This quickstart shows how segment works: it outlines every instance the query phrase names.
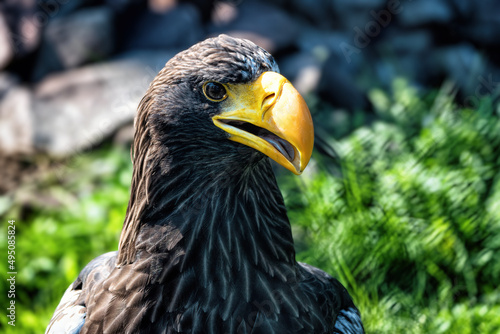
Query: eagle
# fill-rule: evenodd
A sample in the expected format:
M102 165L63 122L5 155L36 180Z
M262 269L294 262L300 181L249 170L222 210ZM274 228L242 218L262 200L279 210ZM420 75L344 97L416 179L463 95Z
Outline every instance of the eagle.
M67 289L48 326L46 333L203 333L207 334L340 333L364 333L360 315L346 289L335 279L320 269L296 261L291 229L283 199L275 178L271 159L295 174L301 174L310 160L314 143L313 121L305 101L289 81L281 75L273 56L250 41L222 35L200 42L170 59L154 79L138 107L132 151L133 169L130 198L117 251L104 254L91 261Z

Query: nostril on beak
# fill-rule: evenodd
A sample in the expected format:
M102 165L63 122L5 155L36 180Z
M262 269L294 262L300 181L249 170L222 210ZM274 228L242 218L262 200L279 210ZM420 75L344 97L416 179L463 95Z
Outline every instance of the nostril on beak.
M273 105L276 101L275 100L276 94L274 93L272 93L265 97L262 103L262 110L266 109Z

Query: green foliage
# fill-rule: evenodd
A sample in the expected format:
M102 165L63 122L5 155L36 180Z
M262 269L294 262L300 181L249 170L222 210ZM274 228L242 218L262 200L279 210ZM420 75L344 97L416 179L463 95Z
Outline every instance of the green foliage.
M342 159L343 178L336 178L321 172L312 177L286 184L286 198L292 221L300 226L308 248L298 254L299 259L325 269L345 284L360 308L368 333L500 333L500 293L497 289L500 278L500 205L500 120L490 101L485 100L477 111L456 108L446 92L427 102L401 82L396 82L392 99L379 90L372 93L380 119L369 126L361 128L334 145Z
M94 153L84 154L58 166L53 173L43 179L35 190L30 184L26 189L21 189L20 193L40 192L41 203L29 214L21 214L20 210L23 206L14 206L2 219L2 224L13 217L16 221L16 265L18 273L16 283L16 327L8 326L6 316L0 317L5 333L43 333L55 309L68 285L75 280L82 268L93 258L100 254L116 249L128 201L131 176L131 165L129 152L125 150L112 150L106 149ZM6 242L5 233L1 233L1 242L2 254L6 254ZM2 292L0 298L2 305L7 305L7 295ZM45 204L55 202L60 204L54 207ZM2 225L2 230L6 230L6 226Z
M499 113L487 99L475 110L456 108L446 91L424 98L398 80L391 96L376 90L369 94L377 110L376 121L355 131L334 145L342 159L342 177L333 176L320 167L321 157L317 157L308 174L298 178L289 174L280 179L297 243L299 260L320 267L339 279L348 289L359 307L368 333L500 333L500 292L497 287L500 277L500 203L500 128ZM65 289L92 258L107 251L116 250L128 200L131 175L131 165L128 150L106 147L94 152L83 154L61 166L41 180L20 190L16 199L0 198L0 211L9 208L0 222L4 231L7 218L15 218L17 227L17 322L15 328L6 325L6 317L1 317L2 328L7 333L42 333ZM34 193L37 197L28 201L40 204L25 208L22 198ZM1 252L6 250L5 233L0 233ZM6 294L1 292L0 301L6 306Z

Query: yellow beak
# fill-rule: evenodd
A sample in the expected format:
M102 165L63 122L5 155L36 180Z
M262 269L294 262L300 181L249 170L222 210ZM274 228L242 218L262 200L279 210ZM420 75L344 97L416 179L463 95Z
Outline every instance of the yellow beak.
M286 78L276 72L265 72L254 82L247 84L225 84L228 96L223 106L223 112L213 117L213 121L215 125L230 134L229 139L251 147L261 152L289 170L298 175L302 173L309 161L312 153L314 141L314 132L312 119L308 108L303 98Z

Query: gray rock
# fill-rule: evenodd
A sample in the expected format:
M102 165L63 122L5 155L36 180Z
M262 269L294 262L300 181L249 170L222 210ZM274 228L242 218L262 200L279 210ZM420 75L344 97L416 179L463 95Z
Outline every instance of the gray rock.
M464 95L469 96L474 96L478 87L481 87L481 77L488 73L488 65L484 57L471 44L463 43L458 45L436 49L434 59L436 66L438 66L444 70L444 76L448 79L452 80ZM483 95L482 91L485 91L485 95L493 93L491 91L487 92L481 88L479 95Z
M20 153L28 153L32 152L33 124L32 113L32 97L28 88L18 85L18 80L14 77L5 73L0 73L0 153L7 155L12 155Z
M299 28L294 20L284 11L277 7L258 1L253 2L244 2L240 5L236 7L236 14L232 20L219 23L220 24L212 24L209 28L210 34L215 35L223 33L238 37L250 39L271 53L275 53L287 48L294 46L299 32Z
M454 14L452 8L448 2L444 0L418 0L420 1L405 2L401 7L401 11L398 16L400 24L405 27L415 27L433 23L444 24L451 22L454 17Z
M373 59L373 66L370 66L374 71L376 82L381 86L387 89L391 88L394 79L401 76L406 78L413 84L419 83L422 84L429 83L434 78L439 75L435 66L428 63L429 54L433 48L433 37L428 29L407 30L395 28L396 29L390 29L383 39L376 44L376 49L378 54L386 55L381 59Z
M197 8L190 4L179 4L174 8L165 13L156 13L149 11L139 12L133 19L122 23L120 34L121 39L119 48L124 51L129 50L149 49L152 50L169 50L173 48L179 48L183 49L188 47L202 39L204 31L201 22L201 17Z
M385 0L355 0L351 1L347 0L293 0L285 4L282 4L282 7L289 7L292 12L298 16L305 19L310 24L315 27L325 29L334 29L345 28L350 29L356 25L365 25L371 9L372 10L384 7Z
M395 79L403 77L412 85L418 86L417 83L427 82L429 77L433 75L431 68L425 66L425 57L418 53L409 52L401 54L395 57L390 61L377 61L373 67L376 74L376 81L383 87L390 90Z
M474 42L483 47L496 47L500 46L500 22L486 22L482 23L478 23L472 24L466 27L461 27L457 29L458 33L463 37L469 40Z
M145 53L125 56L121 59L99 64L95 64L49 76L35 87L34 102L35 133L34 142L36 149L60 156L70 155L95 145L111 135L122 125L128 123L134 118L137 106L150 83L159 70L155 67L158 62L158 57L153 54Z
M345 61L337 55L333 55L323 64L322 75L318 88L319 96L330 103L335 107L345 108L349 110L359 110L367 108L368 104L368 101L364 92L360 90L359 85L355 82L355 78L345 66L338 66L338 64Z
M391 29L385 37L383 41L377 45L382 49L383 47L383 54L387 54L397 56L408 54L421 54L429 51L433 45L433 37L430 30L423 29L409 30L409 31L401 29Z
M483 47L498 47L500 44L500 1L486 0L475 3L472 11L471 20L466 23L457 26L457 33L467 39Z
M470 0L449 0L448 4L452 7L456 17L458 17L463 21L469 21L474 11L474 8L484 2L485 1L478 2L474 2Z
M0 99L2 99L9 89L13 88L13 87L18 85L20 80L15 76L6 72L0 72Z
M303 95L307 95L316 92L318 87L321 76L321 64L314 55L304 52L299 52L280 59L279 64L281 73L292 82L295 88Z
M338 18L341 13L335 12L334 9L334 5L332 1L318 0L292 0L291 3L291 8L294 14L305 19L313 26L318 28L327 29L336 28L337 26Z
M117 145L121 147L130 147L133 142L135 130L133 123L129 124L121 127L116 133L113 137L113 144Z
M366 8L364 9L371 8L384 7L386 0L335 0L334 2L337 7L347 6L349 7Z
M389 62L380 60L378 61L374 61L374 64L372 66L376 80L372 78L372 81L377 82L377 86L383 87L385 89L390 90L392 86L394 80L399 74L396 62Z
M348 6L348 7L335 9L337 13L343 13L338 19L337 22L338 29L342 31L351 33L355 32L355 28L361 30L366 33L372 35L369 37L373 38L377 37L386 28L376 21L379 14L381 9L375 6L364 7ZM394 21L394 15L389 13L389 24Z
M48 24L43 36L43 41L33 76L34 80L39 80L49 73L55 71L74 68L83 64L103 59L110 55L114 48L113 31L113 14L107 7L94 7L80 10L66 16L57 17Z
M39 46L41 33L42 29L47 23L50 18L41 8L37 7L37 0L27 0L23 1L8 1L0 3L2 11L5 15L5 19L8 27L10 40L14 53L14 57L19 58L26 56L35 50Z
M140 64L143 64L148 67L148 71L151 72L158 73L165 65L167 61L179 52L184 49L175 49L162 51L148 50L134 50L121 53L115 56L110 59L112 61L128 61Z
M340 33L336 31L330 30L323 30L305 26L301 29L299 37L297 43L301 50L308 52L311 52L319 47L328 49L331 52L339 52L339 46L343 43L347 43L352 42L349 38L348 34L344 33Z
M7 25L6 19L4 14L0 11L0 70L4 69L9 63L14 56L14 52L11 41L11 33Z
M338 62L335 66L342 67L347 71L354 73L358 72L358 70L366 61L365 57L366 55L364 48L357 48L354 40L346 33L341 33L330 30L321 30L309 27L304 27L301 31L300 36L297 43L301 51L314 55L314 56L318 62L322 63L331 56L335 56Z
M496 0L484 0L479 2L474 2L473 13L472 20L476 22L485 22L483 23L492 22L500 22L500 3Z
M93 7L78 11L71 15L53 20L47 27L46 34L47 41L52 44L64 67L65 68L73 68L88 62L103 59L110 55L113 50L113 26L112 28L113 17L112 13L107 7Z

